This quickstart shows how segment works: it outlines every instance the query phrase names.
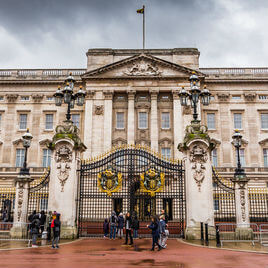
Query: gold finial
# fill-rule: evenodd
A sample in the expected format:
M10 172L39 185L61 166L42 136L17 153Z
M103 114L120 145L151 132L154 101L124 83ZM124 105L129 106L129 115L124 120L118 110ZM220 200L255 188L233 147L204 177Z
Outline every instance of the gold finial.
M61 89L61 87L62 86L58 85L58 89Z
M69 75L72 76L72 72L70 72Z
M69 86L69 83L66 83L67 86Z
M83 88L81 84L79 87L81 90Z

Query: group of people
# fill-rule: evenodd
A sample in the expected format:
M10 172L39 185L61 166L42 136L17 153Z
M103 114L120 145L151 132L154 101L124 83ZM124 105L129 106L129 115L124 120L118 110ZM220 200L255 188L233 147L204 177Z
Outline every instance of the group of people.
M53 213L50 210L47 216L44 211L39 212L38 214L35 210L29 215L28 220L30 222L29 227L29 231L31 235L32 241L32 247L38 247L37 244L37 239L40 235L42 238L46 238L49 241L51 241L52 235L53 230L52 248L59 248L58 244L60 236L61 221L60 220L60 214L55 211Z
M125 245L127 245L130 239L130 245L134 244L132 240L138 238L139 222L137 215L135 213L132 217L128 211L124 217L122 212L117 216L115 211L113 211L109 219L105 219L103 226L104 238L110 237L110 239L115 239L117 233L118 238L122 240L123 234L123 229L125 229ZM150 225L147 225L147 228L151 229L152 235L152 250L154 250L157 245L159 250L163 249L167 246L166 242L169 234L167 227L168 220L168 216L166 215L164 210L162 209L160 217L156 216L151 219L152 221ZM133 231L133 238L132 235L132 229Z

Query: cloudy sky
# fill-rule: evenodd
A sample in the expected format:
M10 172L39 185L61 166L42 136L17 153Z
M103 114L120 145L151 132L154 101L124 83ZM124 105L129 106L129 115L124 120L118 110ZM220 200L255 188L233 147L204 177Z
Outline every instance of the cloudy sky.
M262 0L0 0L0 68L86 68L86 51L90 48L142 48L142 15L136 13L136 9L146 5L146 48L196 47L201 51L200 63L201 67L211 67L268 66L268 0Z

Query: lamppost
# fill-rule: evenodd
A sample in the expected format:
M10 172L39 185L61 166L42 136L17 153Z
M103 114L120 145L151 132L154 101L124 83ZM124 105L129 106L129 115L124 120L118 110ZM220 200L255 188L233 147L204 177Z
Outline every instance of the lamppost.
M195 72L193 72L189 79L190 83L190 88L189 93L182 87L181 91L179 93L180 100L182 106L187 106L188 104L188 100L190 101L191 105L194 109L193 117L194 121L198 121L197 105L200 98L203 105L208 106L210 102L210 98L211 94L208 89L207 90L205 85L203 91L200 90L199 82L200 80L198 76Z
M27 153L29 146L30 148L32 138L33 138L32 134L29 131L29 129L27 129L27 132L23 134L22 138L23 140L23 146L25 149L25 154L23 166L20 170L20 175L30 175L29 170L29 168L27 168Z
M234 146L236 148L237 156L237 166L235 170L234 178L240 180L244 179L246 176L244 169L241 167L240 152L240 148L242 144L242 136L238 130L235 130L235 132L232 137Z
M68 104L68 106L66 116L67 121L70 121L71 118L70 109L73 109L75 104L75 99L78 106L83 106L85 99L86 92L82 89L82 86L80 86L79 90L75 95L73 92L75 80L71 72L70 74L65 80L65 85L64 89L61 89L61 86L58 86L58 88L55 94L53 95L55 99L55 102L56 106L61 106L63 102L67 104Z

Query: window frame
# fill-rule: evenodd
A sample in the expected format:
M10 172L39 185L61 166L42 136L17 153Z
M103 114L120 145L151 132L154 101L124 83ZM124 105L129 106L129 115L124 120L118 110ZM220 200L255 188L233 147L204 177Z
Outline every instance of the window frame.
M241 130L243 130L243 114L240 112L234 112L233 115L233 123L234 129ZM241 127L236 127L235 115L240 115L241 117Z
M52 152L50 149L44 148L43 147L42 163L42 167L45 167L46 168L51 166L51 162ZM45 150L47 152L46 155L44 154ZM45 162L44 160L45 158Z
M46 113L45 116L45 130L51 131L52 129L53 131L54 119L54 114L50 113ZM52 122L48 122L47 119L48 117L46 116L52 116ZM52 127L50 128L47 127L49 123L52 123Z
M138 129L148 129L148 112L144 112L140 111L139 113L138 111ZM141 127L140 123L141 123L140 119L141 119L140 115L142 114L145 114L146 116L146 127Z
M28 120L28 114L26 113L20 113L19 116L19 130L27 130ZM21 127L22 123L22 119L21 121L22 116L26 115L24 116L26 116L26 127L24 128Z
M261 113L260 114L260 118L261 120L260 119L261 123L261 130L268 130L268 112L263 112ZM263 115L267 115L267 127L263 127L263 122L262 117Z
M169 123L171 123L170 120L171 122L170 117L170 112L161 112L161 129L163 129L167 130L171 128L171 124ZM163 115L166 114L168 115L168 123L168 127L166 127L165 128L164 123L166 123L167 121L164 121L163 119Z
M16 148L15 163L15 167L21 167L19 168L23 167L24 160L25 156L25 149L23 148ZM21 154L18 156L18 152L23 152L23 154L19 153ZM17 160L17 159L19 158L19 164Z
M122 112L117 111L116 114L115 118L116 120L115 128L119 130L124 130L125 128L125 114L126 113ZM119 114L122 115L122 122L121 122L123 125L122 127L118 125L120 123L120 120L118 120L118 116Z
M212 165L215 167L219 166L218 165L218 152L217 148L214 148L211 153L212 159ZM216 166L214 160L216 159ZM215 155L214 153L215 151Z
M263 165L264 167L268 167L268 148L263 148L262 152L263 156ZM266 150L266 155L265 153Z
M71 119L72 120L74 125L79 129L80 127L81 117L79 113L74 113L76 114L72 114ZM78 126L76 125L74 119L73 121L73 116L78 116L79 120L78 121Z
M206 116L207 126L208 130L216 130L216 116L215 112L207 112ZM208 120L209 116L210 115L214 115L213 123L214 127L210 127L209 124L209 122L212 122Z
M171 148L169 147L162 147L161 149L161 153L162 157L167 159L171 159ZM169 150L170 156L168 157L166 153L163 153L163 150Z

